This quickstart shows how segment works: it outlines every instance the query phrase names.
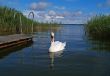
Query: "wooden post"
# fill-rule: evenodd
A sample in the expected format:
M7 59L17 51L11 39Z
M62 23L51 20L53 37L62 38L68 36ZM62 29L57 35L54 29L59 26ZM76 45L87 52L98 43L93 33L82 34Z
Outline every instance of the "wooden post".
M20 32L22 35L22 25L21 14L20 17Z

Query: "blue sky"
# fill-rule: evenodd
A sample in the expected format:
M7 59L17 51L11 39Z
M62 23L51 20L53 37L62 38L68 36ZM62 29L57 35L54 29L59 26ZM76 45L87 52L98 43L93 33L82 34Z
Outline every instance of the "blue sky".
M0 0L0 6L7 6L13 8L14 8L20 11L26 16L28 15L30 11L33 11L35 15L35 20L37 20L43 22L50 22L53 17L55 22L70 23L86 23L87 21L87 20L96 15L102 14L109 15L110 13L110 0Z

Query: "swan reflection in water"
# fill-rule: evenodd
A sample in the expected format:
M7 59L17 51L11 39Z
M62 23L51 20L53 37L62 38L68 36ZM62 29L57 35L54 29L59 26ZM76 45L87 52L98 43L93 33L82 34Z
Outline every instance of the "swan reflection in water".
M62 49L62 51L54 52L50 52L49 54L51 62L50 61L50 66L53 70L54 67L54 63L56 57L57 58L62 57L63 51Z

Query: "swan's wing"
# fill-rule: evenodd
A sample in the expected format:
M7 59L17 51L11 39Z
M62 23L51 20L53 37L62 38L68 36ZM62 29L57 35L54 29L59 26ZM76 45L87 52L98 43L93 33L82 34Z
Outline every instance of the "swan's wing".
M66 46L66 42L63 43L59 41L55 41L54 44L54 45L58 45L56 46L60 45L65 47Z
M59 41L55 41L54 46L58 48L57 49L61 50L65 49L66 43L66 42L63 43Z
M58 45L62 43L60 41L56 41L55 40L54 45Z
M63 43L59 41L56 41L52 43L49 49L49 51L54 52L60 51L64 49L65 49L66 43L66 42Z
M64 48L66 46L66 42L64 42L63 44Z

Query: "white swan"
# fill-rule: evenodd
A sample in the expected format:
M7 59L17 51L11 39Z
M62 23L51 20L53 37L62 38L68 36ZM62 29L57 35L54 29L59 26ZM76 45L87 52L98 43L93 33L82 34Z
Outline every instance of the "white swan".
M54 41L54 34L55 33L51 32L51 45L49 49L49 52L57 52L65 49L66 43L66 42L63 43L59 41Z

